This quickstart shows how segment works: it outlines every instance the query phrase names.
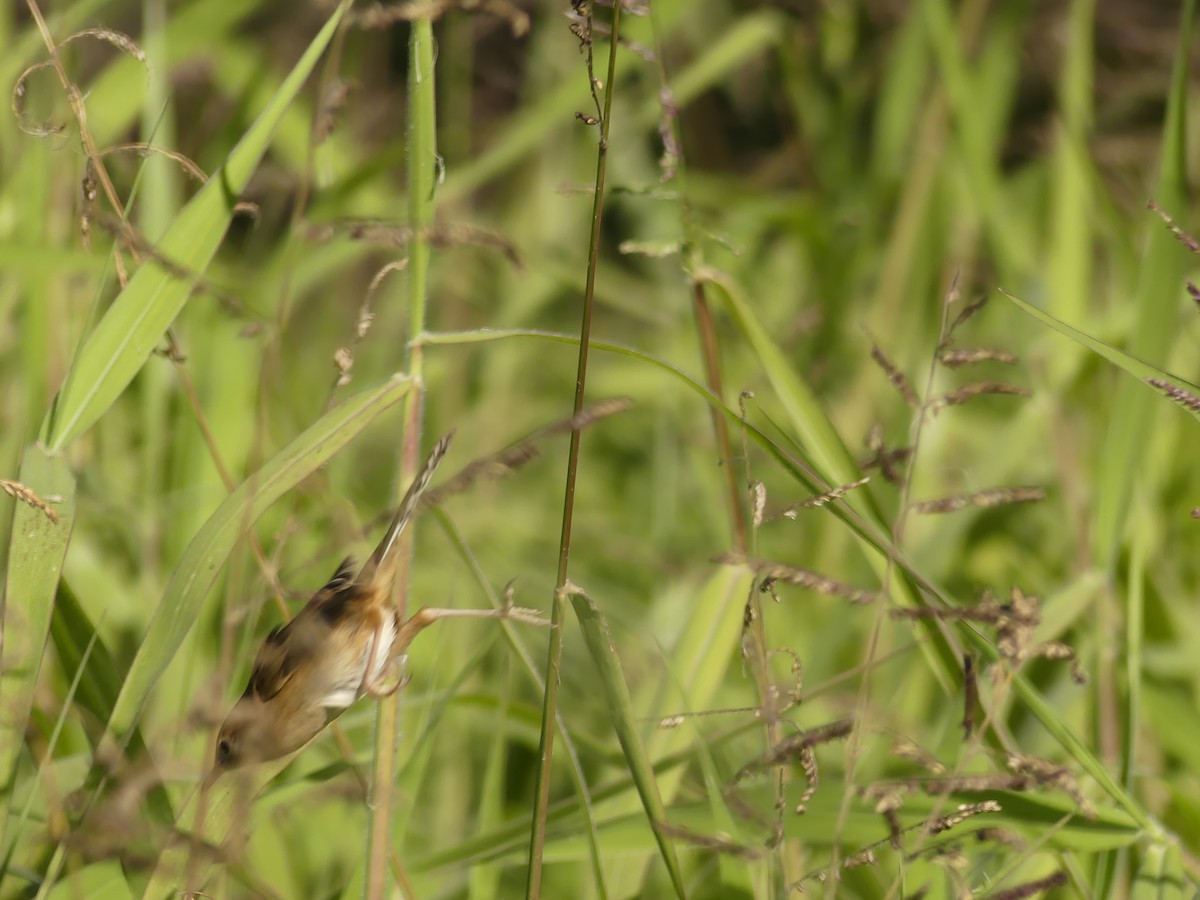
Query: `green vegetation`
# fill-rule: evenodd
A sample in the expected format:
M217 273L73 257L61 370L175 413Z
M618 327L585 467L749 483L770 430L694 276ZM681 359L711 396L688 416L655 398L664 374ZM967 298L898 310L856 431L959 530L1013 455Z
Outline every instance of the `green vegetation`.
M0 898L253 897L789 897L1194 897L1200 886L1200 621L1195 614L1200 476L1189 461L1200 397L1189 190L1196 184L1193 3L865 0L855 3L626 2L622 12L579 4L26 0L0 11L0 84L13 91L13 114L0 129L0 577ZM397 587L403 608L500 606L540 607L556 628L470 619L439 622L411 646L407 687L389 700L362 699L297 756L233 773L201 791L218 726L248 678L257 646L353 553L366 554L436 436L457 430Z

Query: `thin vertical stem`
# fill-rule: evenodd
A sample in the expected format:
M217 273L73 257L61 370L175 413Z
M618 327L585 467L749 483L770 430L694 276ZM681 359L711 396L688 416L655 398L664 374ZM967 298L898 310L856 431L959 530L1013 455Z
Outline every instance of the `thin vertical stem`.
M572 430L568 455L558 567L551 617L552 627L548 646L546 687L541 725L536 782L536 801L533 817L526 897L533 900L540 897L545 839L551 780L556 715L566 609L565 593L568 577L574 503L582 431L577 427ZM596 273L598 265L612 102L615 84L621 5L618 1L613 6L608 65L604 93L603 111L599 123L599 137L588 263L580 333L576 381L573 411L577 417L584 407ZM588 77L592 80L591 49L588 45ZM588 39L591 40L591 11L588 7ZM593 80L590 85L594 97L598 86Z
M427 234L433 219L437 153L436 138L433 32L430 19L415 19L411 26L408 90L408 209L411 234L408 269L409 334L414 337L424 332L430 249ZM391 843L391 819L394 796L394 772L401 691L378 703L374 771L369 807L370 823L366 887L367 900L380 900L388 895L388 860ZM420 443L423 414L423 388L408 394L403 409L404 433L400 462L400 487L403 491L415 474L420 460ZM411 528L401 536L394 598L401 620L406 616L413 532ZM419 383L423 373L423 350L419 343L409 344L407 372Z
M743 493L739 488L727 420L721 410L713 406L710 410L722 466L725 473L725 480L730 511L733 541L737 550L745 555L749 547ZM703 284L698 280L693 282L693 299L694 313L700 338L707 386L716 397L724 399L720 365L720 359L714 319L705 294ZM685 218L690 219L690 212L685 210Z

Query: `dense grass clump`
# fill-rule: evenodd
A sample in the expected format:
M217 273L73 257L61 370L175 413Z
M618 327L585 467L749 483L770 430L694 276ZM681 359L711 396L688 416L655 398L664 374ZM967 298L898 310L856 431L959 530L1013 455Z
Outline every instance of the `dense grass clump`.
M624 3L28 0L0 11L0 80L13 98L0 138L0 639L0 898L146 897L865 897L1192 897L1200 887L1200 626L1194 625L1200 480L1190 457L1200 402L1195 275L1193 3L1058 2ZM539 607L553 628L485 619L440 621L411 645L403 691L357 702L300 753L208 780L217 729L250 677L257 649L351 554L368 554L435 439L453 428L457 436L402 544L395 598L401 609Z

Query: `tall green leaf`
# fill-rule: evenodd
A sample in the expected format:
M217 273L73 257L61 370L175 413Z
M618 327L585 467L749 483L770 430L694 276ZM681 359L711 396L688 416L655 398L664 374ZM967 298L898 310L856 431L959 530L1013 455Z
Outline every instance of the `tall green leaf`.
M142 265L83 344L43 429L49 449L58 451L90 428L127 387L160 341L196 286L150 259ZM235 205L269 146L274 129L308 77L332 37L349 1L344 0L314 39L267 106L218 170L172 223L156 249L158 255L176 267L199 276L211 262L230 223Z
M26 448L18 480L45 501L50 501L59 521L53 522L47 514L25 503L16 503L8 557L0 636L0 722L0 793L10 793L22 749L54 605L54 600L74 519L75 481L65 459L36 444Z

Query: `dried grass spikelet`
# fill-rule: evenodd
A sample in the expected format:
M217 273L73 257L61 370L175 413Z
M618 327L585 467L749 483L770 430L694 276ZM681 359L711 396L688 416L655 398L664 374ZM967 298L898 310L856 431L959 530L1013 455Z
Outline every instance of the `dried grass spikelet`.
M876 343L872 342L870 354L872 358L884 372L890 382L909 406L915 409L919 407L920 401L916 391L912 386L906 375L895 366Z
M322 96L312 125L312 134L315 145L321 145L333 134L338 117L348 101L358 90L360 86L356 80L337 77L333 79Z
M1167 226L1174 237L1192 253L1200 253L1200 243L1177 224L1174 218L1165 211L1155 201L1151 200L1147 202L1147 208L1157 214Z
M936 757L907 737L898 737L892 742L891 751L894 756L913 762L932 774L936 775L945 772L946 768Z
M306 238L316 242L326 242L337 236L372 245L406 249L416 235L429 242L432 247L440 249L464 245L482 246L499 251L515 268L523 269L523 262L514 244L498 232L465 223L449 223L426 226L415 232L410 225L379 219L346 219L309 226Z
M763 524L767 497L766 487L762 481L756 480L750 481L749 490L751 499L753 527L758 528Z
M1200 412L1200 397L1189 391L1172 384L1165 380L1157 378L1148 378L1147 383L1163 392L1167 397L1186 409L1193 412Z
M963 325L986 306L990 296L985 294L977 297L964 306L946 330L946 334L941 345L943 347L948 345L954 333Z
M17 481L0 479L0 490L22 503L40 512L53 524L58 524L60 516L48 503L29 487ZM53 501L57 498L49 498Z
M1091 820L1097 816L1095 810L1084 795L1076 774L1066 767L1039 757L1009 754L1005 762L1011 771L1032 777L1037 784L1062 791L1073 799L1083 815Z
M778 598L773 591L774 585L779 582L794 584L825 595L842 597L856 604L866 604L872 602L879 596L879 592L852 586L804 568L792 566L782 563L750 558L740 553L728 552L713 557L713 562L723 565L748 566L761 578L760 591L771 594L778 602Z
M940 608L895 608L888 612L894 618L933 618L945 621L956 620L977 622L993 626L996 631L996 646L1001 659L1018 666L1031 657L1040 657L1052 660L1070 660L1072 664L1072 676L1078 681L1087 679L1078 664L1073 649L1061 642L1053 641L1035 644L1033 640L1035 631L1041 620L1039 599L1022 591L1019 587L1013 587L1008 603L1000 602L987 590L978 604L968 607Z
M511 0L408 0L398 3L386 4L378 1L363 5L347 17L349 24L365 30L389 28L397 23L422 19L436 20L451 10L476 11L492 15L508 23L514 37L519 38L528 33L531 22L529 15Z
M757 859L764 855L761 849L743 844L723 835L710 835L701 833L686 827L667 822L658 822L655 826L657 831L679 839L693 846L720 854L745 859Z
M866 470L878 468L884 479L893 484L900 484L902 479L898 468L912 456L913 448L909 447L887 448L884 443L882 427L877 424L870 429L865 442L868 450L872 452L873 456L862 464L861 469Z
M425 508L434 508L449 498L466 490L479 480L494 480L505 477L537 457L540 452L538 445L544 439L557 434L585 429L604 419L622 412L632 407L634 401L628 397L617 397L596 402L575 415L542 427L526 438L495 453L478 458L444 483L425 492L421 505Z
M932 818L926 821L923 826L924 830L929 834L938 834L950 830L968 819L981 814L1002 812L1002 808L999 803L993 800L989 800L976 803L960 804L954 813Z
M1007 488L997 488L917 502L911 505L912 511L919 514L940 514L954 512L967 508L989 508L1004 505L1035 502L1045 499L1045 489L1035 486L1022 486Z
M1023 838L1018 834L1006 828L996 827L987 827L975 831L975 839L981 843L991 842L1007 846L1023 852L1027 846Z
M932 399L926 407L931 415L936 415L944 408L950 406L961 405L980 396L989 395L1005 395L1027 397L1031 395L1029 389L1021 386L999 381L981 381L967 384L955 390Z
M990 900L1024 900L1051 889L1066 885L1069 880L1066 872L1061 870L1051 875L1041 879L1030 881L1009 889L990 895Z
M776 516L796 520L798 510L808 508L818 508L840 499L853 490L866 484L871 480L869 475L862 478L836 487L828 491L787 507Z
M874 866L879 864L873 848L868 848L849 856L844 859L841 864L843 869L850 869L865 866Z
M755 772L774 766L786 764L801 757L805 751L819 745L847 737L853 728L854 721L851 717L835 721L787 738L777 743L761 756L742 767L733 779L735 783Z
M943 349L938 353L938 361L950 369L987 362L995 362L1012 365L1017 363L1018 359L1016 355L1008 351L996 348L976 347L975 348Z

